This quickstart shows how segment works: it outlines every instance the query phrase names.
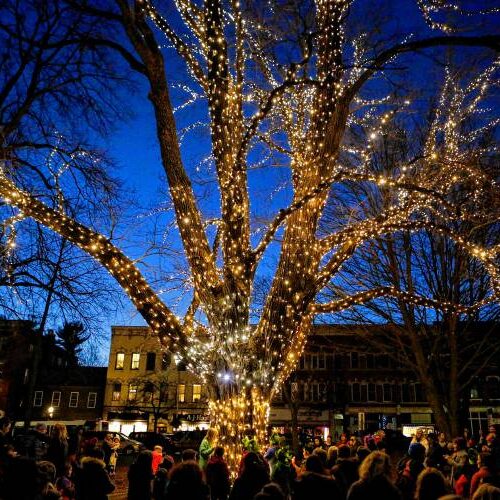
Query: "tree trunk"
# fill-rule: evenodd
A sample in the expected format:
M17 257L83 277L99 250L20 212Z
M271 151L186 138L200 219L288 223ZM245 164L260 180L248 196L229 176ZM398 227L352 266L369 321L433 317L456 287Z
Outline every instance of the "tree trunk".
M216 400L209 401L209 410L211 426L218 432L218 443L225 448L225 454L231 475L233 480L237 475L243 451L242 441L245 431L252 428L255 433L255 437L260 448L267 442L267 427L269 415L269 401L262 395L258 389L252 389L252 391L244 391L240 394L232 395Z
M298 424L298 412L299 408L297 404L290 404L291 418L291 425L292 443L292 447L295 453L299 452L299 447Z

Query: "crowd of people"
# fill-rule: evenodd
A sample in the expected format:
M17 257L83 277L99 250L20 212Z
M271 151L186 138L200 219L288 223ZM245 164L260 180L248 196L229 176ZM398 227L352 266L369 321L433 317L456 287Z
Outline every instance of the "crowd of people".
M500 429L493 424L488 434L475 439L465 434L450 441L444 434L435 434L417 430L403 456L388 449L384 430L362 436L342 434L338 439L310 436L298 450L292 450L283 436L272 435L270 447L262 449L251 435L245 437L241 462L231 478L223 442L213 429L209 429L198 450L186 449L177 460L165 453L161 446L140 452L128 470L128 500L309 500L313 499L338 500L385 499L404 500L500 499ZM106 500L115 488L113 481L120 442L109 432L101 442L96 438L84 439L82 429L69 437L64 424L54 423L49 436L43 423L13 442L10 421L4 417L0 419L0 500Z

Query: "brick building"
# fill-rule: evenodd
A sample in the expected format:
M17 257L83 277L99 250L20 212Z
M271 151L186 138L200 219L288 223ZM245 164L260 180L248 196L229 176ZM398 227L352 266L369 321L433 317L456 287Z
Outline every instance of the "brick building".
M151 335L148 327L136 327L114 326L112 332L109 361L107 373L103 419L108 420L109 430L126 432L152 430L156 419L158 429L168 431L178 428L188 430L198 427L203 428L208 425L206 398L204 387L194 376L187 372L181 364L177 364L174 356L166 355L161 352L158 338Z

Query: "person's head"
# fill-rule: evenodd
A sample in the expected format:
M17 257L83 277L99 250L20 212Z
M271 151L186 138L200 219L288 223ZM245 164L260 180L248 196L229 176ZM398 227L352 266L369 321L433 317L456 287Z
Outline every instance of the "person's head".
M42 484L47 483L54 483L56 479L56 469L55 465L51 462L47 461L40 461L36 463L38 472L38 475L40 479Z
M356 456L358 460L359 464L363 463L364 461L370 454L371 453L369 449L363 446L359 446L356 452Z
M113 436L111 433L107 433L104 438L104 441L108 443L112 443L114 441Z
M344 444L338 447L338 458L341 459L346 459L350 457L350 447Z
M328 462L333 463L337 460L338 456L338 448L335 446L331 446L328 448L327 455ZM349 453L350 453L349 447L348 449ZM346 445L342 445L340 446L344 446Z
M272 500L284 500L285 496L280 486L276 483L267 483L262 489L254 498L254 500L265 500L263 499Z
M306 458L312 454L314 450L312 443L308 443L304 446L303 450L303 454L304 458Z
M356 447L358 443L356 436L352 436L349 438L348 445L349 446L352 448Z
M172 456L168 455L164 455L163 461L162 462L160 466L163 469L170 471L174 465L174 460Z
M425 468L419 475L417 479L415 496L416 500L435 500L448 493L449 489L447 481L443 474L438 469L432 468Z
M217 440L218 434L216 429L211 427L212 428L209 428L206 435L206 439L211 443L213 443Z
M320 448L316 448L313 453L313 455L315 455L319 457L324 468L326 468L328 458L328 454L327 453L324 449Z
M67 440L68 436L67 429L64 423L55 423L52 429L52 437L60 441L64 441Z
M323 474L324 474L325 470L325 468L323 462L319 456L315 454L313 454L308 457L305 464L306 471L314 473Z
M115 436L113 439L113 444L118 445L120 444L120 438L119 436Z
M347 437L345 433L342 433L340 437L340 443L343 444L347 442Z
M11 428L11 423L10 419L6 416L0 418L0 431L5 434L9 432Z
M138 468L145 470L151 470L152 466L152 462L153 456L151 451L149 450L142 450L137 457L136 462L135 462Z
M314 448L316 448L321 447L322 443L322 441L320 437L319 436L315 436L314 441Z
M185 449L187 450L183 450L181 458L182 462L192 461L196 461L197 457L197 453L195 450L191 449Z
M360 479L367 481L379 476L383 476L390 477L391 471L391 466L389 456L381 451L374 451L367 456L359 466L359 475Z
M419 441L423 438L423 430L420 428L419 427L416 431L415 436L416 440Z
M438 437L438 441L443 443L446 442L446 436L444 432L440 432Z
M269 468L260 455L254 452L250 452L244 457L243 462L242 475L245 475L247 477L260 477L264 478L264 475L269 481Z
M35 427L35 429L38 433L45 434L47 433L47 427L45 424L41 423L37 423Z
M326 439L326 444L329 448L332 444L332 439L331 435L328 435Z
M429 432L427 436L427 439L429 443L436 443L437 439L437 437L435 433L433 432Z
M454 451L458 451L465 450L466 448L466 440L462 437L458 437L453 440L453 449Z
M18 456L18 454L14 446L9 444L4 446L3 450L0 450L3 455L9 457L13 458Z
M176 465L172 468L169 474L170 483L178 485L180 490L189 490L195 486L200 484L203 482L201 469L195 461L187 461Z
M214 450L214 456L219 457L217 458L222 458L224 454L224 448L220 446L216 446Z
M163 453L163 449L162 446L158 445L155 445L154 448L154 452L158 453L156 454L161 454Z
M424 446L422 444L418 443L412 443L409 447L408 452L408 456L413 460L417 462L423 463L425 456L426 451Z
M490 484L482 484L476 491L471 500L500 500L500 489Z
M64 466L64 476L68 477L68 478L72 476L72 466L70 463L66 463Z
M486 467L489 469L494 469L496 464L495 457L494 455L488 452L483 452L478 455L477 463L478 467Z

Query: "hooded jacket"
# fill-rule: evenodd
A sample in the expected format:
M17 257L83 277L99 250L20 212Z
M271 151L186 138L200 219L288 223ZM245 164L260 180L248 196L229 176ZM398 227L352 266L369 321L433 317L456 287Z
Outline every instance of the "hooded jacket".
M108 494L114 491L115 486L111 481L105 467L105 463L99 459L91 457L83 457L81 460L81 468L77 477L76 486L77 500L108 500Z

